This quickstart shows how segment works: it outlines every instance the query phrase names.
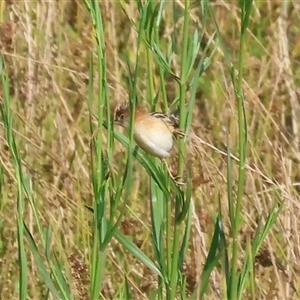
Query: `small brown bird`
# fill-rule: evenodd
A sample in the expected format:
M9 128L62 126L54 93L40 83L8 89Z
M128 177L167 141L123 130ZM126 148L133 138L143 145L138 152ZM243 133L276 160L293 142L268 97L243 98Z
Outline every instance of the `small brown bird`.
M170 156L170 153L174 145L174 137L184 137L184 133L179 128L178 120L174 114L168 116L162 113L154 112L150 113L146 110L140 107L137 107L134 114L133 132L133 136L136 143L141 148L147 153L153 156L160 158L162 162L166 165L168 171L173 180L174 178L166 162L165 158ZM114 123L125 128L129 128L130 120L130 109L129 102L125 102L116 107L114 114Z

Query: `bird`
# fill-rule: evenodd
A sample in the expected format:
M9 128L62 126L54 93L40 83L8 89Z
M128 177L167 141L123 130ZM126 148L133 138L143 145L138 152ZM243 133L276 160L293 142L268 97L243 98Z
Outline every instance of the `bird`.
M177 183L179 183L171 172L165 159L169 157L174 146L174 138L183 138L185 135L183 131L179 128L179 121L175 113L169 115L159 112L149 112L145 109L143 107L137 106L134 113L133 132L133 137L137 145L147 153L160 159L164 163L171 178ZM121 126L125 128L129 128L130 122L130 106L129 102L123 102L116 107L114 111L114 124Z

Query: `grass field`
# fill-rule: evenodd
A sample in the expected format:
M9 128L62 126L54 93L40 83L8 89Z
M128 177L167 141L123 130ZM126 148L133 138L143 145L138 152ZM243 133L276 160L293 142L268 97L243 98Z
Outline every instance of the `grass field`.
M0 200L0 299L230 299L300 299L300 154L299 149L300 111L299 96L300 18L299 1L226 1L190 0L159 1L26 1L0 0L0 103L1 107ZM161 162L138 149L133 141L133 123L127 132L113 124L113 109L124 101L129 101L132 109L139 105L153 111L171 112L179 108L179 123L186 137L177 141L168 163L186 185L177 186Z

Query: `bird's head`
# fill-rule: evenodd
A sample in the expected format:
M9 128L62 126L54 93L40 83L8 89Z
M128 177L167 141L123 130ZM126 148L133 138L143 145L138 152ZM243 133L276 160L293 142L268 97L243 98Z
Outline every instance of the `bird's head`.
M114 113L114 124L121 126L125 128L128 128L130 123L130 111L129 102L124 102L116 107Z

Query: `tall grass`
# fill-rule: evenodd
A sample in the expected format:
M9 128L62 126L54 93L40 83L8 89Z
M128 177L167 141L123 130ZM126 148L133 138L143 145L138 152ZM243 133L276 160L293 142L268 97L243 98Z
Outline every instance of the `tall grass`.
M118 64L122 66L122 74L117 78L125 87L127 94L115 99L111 75L112 57L119 53L109 47L107 4L94 0L84 0L83 8L91 34L85 78L87 82L82 109L87 112L82 119L88 115L88 121L76 124L88 137L75 144L74 157L81 151L89 158L80 160L75 178L79 178L83 163L90 174L86 186L90 195L83 200L83 186L70 185L75 199L77 190L80 196L75 206L79 214L73 208L73 202L69 201L63 211L71 213L79 231L61 228L42 215L51 212L41 208L48 203L39 201L38 189L28 170L28 157L24 158L19 132L23 132L20 122L13 122L17 117L14 100L10 90L9 71L5 65L6 57L0 56L1 96L1 115L6 142L14 169L14 192L17 198L16 215L16 237L18 248L18 298L23 299L38 297L48 299L106 299L106 285L109 278L114 289L112 299L242 299L246 298L256 299L261 294L257 283L256 266L257 258L283 207L282 198L286 191L274 180L264 174L264 168L249 167L249 161L264 162L249 145L249 118L255 114L248 110L244 89L245 83L249 36L253 20L253 0L241 0L237 10L240 27L236 26L238 44L235 56L217 16L218 7L206 0L196 2L140 1L129 3L122 1L115 5L122 13L134 42L117 57ZM133 138L134 125L132 119L128 133L122 133L114 126L112 115L116 102L130 101L132 118L136 106L140 105L169 113L178 108L180 125L186 137L176 142L176 150L168 162L186 184L180 187L170 177L166 169L159 160L146 154L135 145ZM225 65L224 78L228 78L234 97L235 114L231 115L227 123L221 118L223 111L212 102L207 102L216 109L214 132L209 135L204 129L201 133L223 149L207 143L216 152L210 155L205 149L196 129L202 126L203 113L197 114L199 107L203 108L200 92L208 93L212 100L214 88L206 90L209 80L205 78L218 64L214 64L215 55ZM251 204L248 200L258 193L275 200L267 206L263 215L250 220L245 211ZM142 210L141 218L137 217L143 233L140 243L135 235L127 234L124 225L129 221L130 230L135 229L128 216ZM210 163L217 179L210 179L215 185L212 190L202 184ZM36 279L42 286L42 292L35 294L30 280L36 270ZM155 284L143 288L142 282L148 275ZM225 129L225 139L221 140L217 125ZM0 178L2 192L5 173L1 167ZM206 234L205 243L198 241ZM253 175L255 184L248 184ZM263 185L268 177L268 189ZM30 33L39 35L37 28ZM205 226L198 224L208 219ZM61 239L56 236L56 231L62 235ZM189 275L189 268L196 272ZM265 169L272 170L266 163ZM160 32L170 30L165 35ZM221 168L226 163L226 171ZM125 37L127 28L123 27ZM220 155L226 156L224 162Z
M0 56L0 74L4 97L4 101L0 109L5 131L7 144L12 156L14 165L17 189L17 205L16 209L17 231L18 250L19 286L19 299L26 299L28 296L28 286L29 282L28 267L28 254L26 253L25 240L26 237L35 261L38 272L42 279L45 285L54 296L61 299L63 297L56 288L51 277L53 276L64 296L63 299L70 299L70 292L66 283L59 264L52 266L49 255L51 236L51 229L45 230L42 226L32 194L31 186L32 182L29 174L24 173L22 163L15 139L13 125L13 117L11 109L11 98L9 92L9 82L5 73L4 62L2 56ZM25 210L32 209L36 223L37 232L42 243L42 250L38 248L28 226L24 220ZM52 270L49 272L42 258L43 252L46 254L46 260L48 260L49 266ZM27 207L27 201L31 207ZM54 265L56 260L54 257Z
M151 188L149 197L151 204L152 241L160 277L157 293L158 299L175 299L178 292L183 290L184 281L181 277L182 266L188 245L191 222L190 205L191 186L189 184L186 189L182 190L169 180L167 174L162 177L157 169L151 170L148 159L144 160L144 166L149 171ZM230 148L228 148L228 195L229 215L231 222L232 245L226 242L222 227L222 218L217 219L215 233L219 238L219 242L213 239L211 251L211 256L216 256L216 248L224 249L223 263L226 279L228 299L241 299L250 270L250 266L254 264L254 258L264 237L276 219L278 213L275 207L270 214L262 236L259 229L257 230L252 251L245 261L243 270L239 275L238 268L238 263L240 259L238 255L240 222L244 186L246 171L247 126L242 85L245 37L252 5L252 1L241 1L241 27L239 55L236 81L236 72L225 47L221 47L226 55L233 86L236 93L238 112L239 146L239 171L236 202L233 195L233 185L230 155ZM141 1L137 3L140 19L134 24L138 35L134 72L129 74L129 93L132 113L134 111L137 96L136 85L141 53L144 49L146 55L150 102L155 101L154 96L155 95L152 70L153 58L156 58L157 64L160 71L160 87L164 102L167 103L164 82L164 75L171 71L170 58L165 57L161 48L158 34L164 2L154 5L151 0L143 4ZM189 24L190 16L190 4L188 0L184 2L182 35L174 39L182 38L182 47L176 54L181 57L181 76L177 79L179 86L179 94L178 98L180 115L180 126L187 132L192 120L188 117L187 106L192 112L197 88L197 79L202 73L205 52L199 63L195 66L196 55L199 50L199 34L197 30L191 33ZM89 8L95 27L98 46L103 32L101 20L99 8L93 0ZM178 172L182 177L185 164L185 140L179 143ZM218 261L208 256L205 268L211 271ZM203 272L201 295L204 295L209 273ZM129 155L125 176L131 179L132 161ZM193 93L188 102L186 98L186 92L189 85L193 86ZM129 153L132 151L133 122L131 122L130 133ZM209 4L203 1L202 13L205 20ZM223 41L217 24L215 22L219 40ZM130 184L126 186L127 195L132 188ZM102 49L98 48L98 57L102 56ZM176 49L171 43L168 49ZM99 95L99 100L104 99L103 95ZM102 115L98 115L98 120L102 120ZM184 221L183 234L182 233L182 221ZM175 212L175 221L173 221L173 212ZM191 76L192 67L195 70ZM220 255L217 259L222 261ZM107 127L109 133L111 127ZM154 164L151 168L157 168ZM228 253L231 253L231 260Z
M230 146L230 131L227 135L227 184L229 216L231 226L230 235L233 242L229 242L224 232L224 228L222 224L222 213L220 204L220 212L215 224L215 232L212 240L211 247L202 275L203 285L201 291L203 297L207 283L208 276L219 260L222 264L225 276L227 299L243 299L245 290L247 283L251 286L250 291L252 299L255 299L256 295L253 270L255 263L255 258L259 251L263 241L275 222L282 207L282 206L275 203L269 213L266 221L264 225L259 222L255 231L253 240L247 240L247 245L244 257L239 256L240 251L239 236L241 228L241 221L243 216L242 205L245 198L244 191L244 187L246 178L247 138L247 121L243 88L243 78L244 54L247 32L252 6L252 0L239 1L240 7L240 18L241 22L240 35L240 41L238 61L238 66L236 69L230 58L229 50L224 44L222 35L219 27L216 21L214 21L220 45L225 57L235 93L237 104L237 112L238 134L239 166L236 195L234 194L235 184L232 175L233 171ZM214 20L213 12L210 7L211 14Z
M150 201L152 225L152 240L155 257L157 262L156 267L160 276L158 289L156 293L159 299L175 299L178 291L182 289L179 285L185 282L179 279L188 242L191 222L190 221L189 205L191 192L189 185L186 192L182 191L174 182L169 179L166 170L162 172L157 164L153 164L152 159L141 153L140 158L149 175L150 193L147 197ZM154 96L155 92L153 87L152 65L155 58L160 71L161 89L165 96L164 76L171 70L170 58L164 56L163 51L159 48L160 44L158 32L161 20L153 13L158 12L157 16L161 16L164 6L163 2L155 5L151 0L144 4L140 2L136 3L141 19L134 25L138 33L137 46L137 53L134 63L133 72L129 72L128 84L132 113L136 104L137 93L136 88L137 77L140 69L141 52L145 50L148 69L150 102L155 101ZM181 92L179 100L182 120L186 120L185 105L185 91L187 87L187 79L190 74L186 65L194 65L195 55L190 55L188 60L182 59L183 70L180 80L180 88ZM123 186L125 190L125 197L130 195L132 187L131 183L132 173L132 157L133 145L132 141L133 133L133 125L131 121L128 148L129 153L123 181L126 185L119 184L121 193ZM96 39L98 44L103 33L100 10L96 2L85 2L95 23ZM134 255L141 259L145 255L127 241L123 245ZM184 143L180 145L179 174L183 174L184 158ZM187 56L188 40L189 35L187 33L184 44L184 56ZM108 135L111 135L112 128L108 119L107 127ZM182 122L181 126L185 129L191 123ZM185 22L185 32L189 33L188 22ZM98 45L97 54L101 57L102 50ZM185 20L188 20L188 6L186 6ZM197 47L199 43L196 37L193 47ZM103 95L98 95L98 102L104 99ZM106 214L102 205L101 213L102 217ZM103 121L102 115L98 115L99 122ZM108 222L112 222L114 216L112 215ZM191 54L196 50L190 49ZM92 73L89 80L93 80ZM128 69L131 69L128 61ZM175 212L175 220L172 216ZM107 223L103 219L102 224ZM102 281L98 281L100 287ZM167 99L164 99L165 104Z
M17 188L18 194L17 199L18 199L16 212L17 216L17 227L18 247L19 269L19 292L20 298L27 298L28 272L27 260L25 252L24 237L24 231L25 231L23 222L24 206L24 180L21 163L18 151L15 141L14 137L12 123L13 119L10 106L9 83L4 73L4 63L3 58L4 57L0 56L0 69L1 81L3 89L4 98L4 102L1 106L1 112L2 118L5 128L5 133L7 142L10 150L12 154L16 176L17 182L16 182L18 189Z

